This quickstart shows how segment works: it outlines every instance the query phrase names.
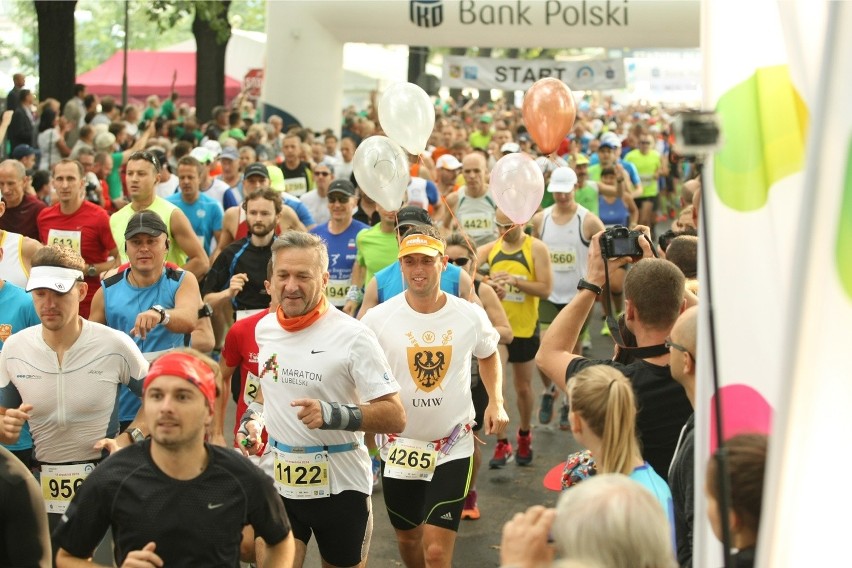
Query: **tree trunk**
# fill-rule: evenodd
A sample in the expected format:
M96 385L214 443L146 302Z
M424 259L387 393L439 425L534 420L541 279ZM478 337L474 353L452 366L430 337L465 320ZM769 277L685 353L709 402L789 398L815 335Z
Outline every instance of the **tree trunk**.
M76 81L75 40L75 25L74 14L77 0L63 1L34 1L38 24L38 54L39 82L38 99L43 100L49 97L57 99L62 104L73 97L73 88Z
M196 112L200 122L207 122L212 117L212 109L216 106L225 104L225 60L227 45L231 35L231 27L227 20L227 15L231 2L224 1L221 17L227 29L227 38L220 42L216 31L211 27L210 22L202 18L197 8L192 26L192 31L196 41L196 87L195 98Z

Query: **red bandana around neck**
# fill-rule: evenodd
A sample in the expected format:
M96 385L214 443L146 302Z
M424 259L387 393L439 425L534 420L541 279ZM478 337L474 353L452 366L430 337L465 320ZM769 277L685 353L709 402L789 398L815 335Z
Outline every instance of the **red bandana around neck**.
M295 332L306 328L312 324L328 310L329 305L326 299L325 295L321 295L319 303L314 308L304 315L288 318L285 314L280 304L276 310L276 314L279 325L285 330L289 332Z

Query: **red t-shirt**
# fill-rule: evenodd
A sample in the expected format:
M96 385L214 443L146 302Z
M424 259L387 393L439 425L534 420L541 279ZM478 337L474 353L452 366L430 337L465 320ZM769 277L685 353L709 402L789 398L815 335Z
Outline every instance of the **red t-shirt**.
M110 251L117 247L111 232L108 215L104 209L86 200L74 214L66 215L61 212L59 203L42 210L38 215L39 240L46 245L59 244L72 247L79 251L87 264L103 263L108 260ZM81 304L80 313L84 318L88 318L92 298L100 287L100 278L87 276L85 280L88 284L87 296Z
M259 321L270 312L263 311L235 322L227 333L221 354L226 364L230 367L239 367L240 373L240 394L237 400L236 419L234 429L234 438L239 427L240 420L247 408L246 397L257 393L256 387L251 387L248 393L246 389L248 373L252 374L259 385L258 372L258 348L255 337L255 328ZM262 433L262 439L264 446L267 441L267 434L265 428ZM222 395L227 396L228 392Z

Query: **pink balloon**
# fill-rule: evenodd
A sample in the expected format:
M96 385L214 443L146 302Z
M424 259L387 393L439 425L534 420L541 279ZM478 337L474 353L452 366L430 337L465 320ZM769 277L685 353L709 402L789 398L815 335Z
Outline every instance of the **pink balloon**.
M516 224L524 224L533 216L540 204L544 193L544 178L540 168L529 155L522 153L513 153L505 156L498 161L491 173L489 189L501 210Z

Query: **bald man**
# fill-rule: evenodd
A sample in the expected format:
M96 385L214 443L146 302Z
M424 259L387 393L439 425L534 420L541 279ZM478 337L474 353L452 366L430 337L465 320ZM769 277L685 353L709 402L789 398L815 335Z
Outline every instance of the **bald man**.
M694 412L684 426L669 470L668 481L672 492L675 516L675 527L677 538L677 557L680 566L691 566L694 504ZM673 379L683 387L692 406L695 407L695 378L696 372L698 307L694 306L685 310L677 320L666 343L670 351L670 368Z

